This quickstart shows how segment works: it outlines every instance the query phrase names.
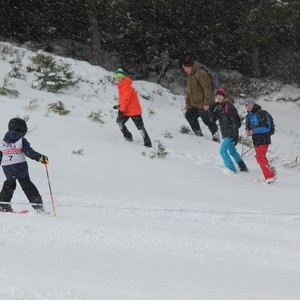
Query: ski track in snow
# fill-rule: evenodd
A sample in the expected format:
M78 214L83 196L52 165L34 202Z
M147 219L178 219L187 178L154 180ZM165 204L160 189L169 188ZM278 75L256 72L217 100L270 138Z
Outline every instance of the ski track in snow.
M1 225L0 236L0 242L1 252L9 251L14 263L8 268L1 268L2 275L9 274L15 267L24 277L31 267L30 263L36 259L31 252L39 259L42 254L37 252L47 248L49 257L42 258L55 264L52 268L60 270L64 273L70 268L75 268L71 277L76 279L76 265L78 264L77 276L81 277L82 269L78 267L83 263L90 270L97 273L97 268L108 267L105 259L112 260L118 260L120 255L127 257L133 264L137 263L145 266L145 272L151 272L151 262L154 258L165 262L156 276L163 278L166 274L165 266L180 261L185 262L181 268L187 267L186 262L196 260L198 265L210 269L210 273L228 271L224 265L244 264L253 267L257 264L266 268L271 265L280 269L282 262L290 261L291 265L299 258L298 248L293 241L299 241L299 230L300 220L299 216L289 215L270 215L260 212L228 212L224 211L178 212L155 210L105 209L66 208L62 207L59 211L59 217L43 216L31 214L24 216L13 217L9 215L4 217L11 219L6 226ZM13 287L0 290L0 299L49 299L70 299L111 299L99 294L61 293L31 291ZM153 298L147 294L146 299L184 299L180 296L160 297L154 294ZM28 255L25 259L29 261L27 268L20 266L20 259L24 259L24 254ZM78 210L82 214L90 217L86 220L78 220ZM122 271L115 271L115 280L123 277ZM89 254L93 257L97 257L97 263L89 259ZM97 286L97 290L105 289L105 283L102 287ZM220 270L216 269L216 260L220 265ZM121 267L129 268L120 260ZM87 283L82 282L92 287L95 283ZM52 253L55 259L50 259ZM46 271L51 264L47 264ZM295 265L295 272L299 266Z

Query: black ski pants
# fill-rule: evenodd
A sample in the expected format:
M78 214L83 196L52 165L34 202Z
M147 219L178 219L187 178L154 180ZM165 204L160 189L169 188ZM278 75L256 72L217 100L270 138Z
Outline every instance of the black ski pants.
M201 131L202 133L200 125L198 121L198 119L200 116L203 122L209 129L213 136L216 132L217 132L218 128L217 124L214 122L210 116L210 112L206 110L198 108L193 107L189 107L186 112L185 115L186 120L187 120L190 125L191 129L194 131L196 135L200 135L199 134Z
M35 185L31 181L29 176L26 176L28 177L17 179L8 179L4 182L2 189L0 193L0 202L5 202L10 203L16 188L16 180L18 180L19 183L26 196L30 203L33 203L32 207L35 209L38 209L43 207L43 203L42 198L37 189ZM0 204L4 209L11 208L9 204Z
M126 122L131 118L138 130L140 131L144 141L144 145L147 147L151 147L152 146L150 138L144 126L144 123L141 115L131 116L126 116L122 113L119 111L116 121L125 139L129 141L132 141L132 135L128 129L125 125Z

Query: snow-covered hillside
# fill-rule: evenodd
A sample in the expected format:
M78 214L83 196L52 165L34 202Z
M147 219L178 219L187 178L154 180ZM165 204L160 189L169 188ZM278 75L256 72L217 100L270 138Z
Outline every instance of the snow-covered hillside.
M19 97L0 96L0 130L4 136L9 119L16 116L29 118L27 138L33 148L49 157L49 174L58 217L37 215L28 204L19 185L12 201L14 210L29 209L29 215L0 213L0 299L7 300L91 300L95 299L162 300L298 300L300 293L299 281L300 271L300 184L299 167L288 168L283 165L294 163L300 152L300 133L299 126L300 106L296 103L282 103L257 99L259 103L274 116L277 130L270 148L270 156L278 174L278 179L272 187L255 181L263 176L251 150L244 158L250 172L246 174L229 174L223 165L219 152L220 144L213 143L207 128L203 126L204 138L180 133L180 127L187 124L183 116L184 99L155 84L141 81L133 83L140 95L145 125L156 149L159 140L169 152L165 159L148 158L155 149L144 148L141 137L130 120L127 124L134 137L132 144L124 140L115 122L116 111L112 109L117 97L117 89L113 82L113 73L87 63L64 58L56 58L71 64L75 76L80 79L76 86L56 94L32 89L33 74L25 72L25 79L10 79L20 93ZM51 211L49 189L44 165L28 160L32 180L38 187L48 211ZM0 63L0 82L11 69L11 55L2 53ZM62 101L71 113L63 117L48 110L48 104ZM25 69L33 54L23 49L22 60ZM93 112L99 112L104 123L93 122L88 117ZM245 114L245 108L237 102L240 113ZM239 152L248 150L245 146L238 145ZM6 180L1 170L0 182Z

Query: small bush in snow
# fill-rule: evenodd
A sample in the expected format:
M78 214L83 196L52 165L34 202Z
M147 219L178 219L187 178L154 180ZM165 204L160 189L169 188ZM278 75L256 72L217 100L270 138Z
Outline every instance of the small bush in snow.
M151 98L151 96L149 95L141 95L142 98L146 100L150 100Z
M30 116L28 115L24 115L26 116L20 117L27 122L30 120Z
M17 49L12 46L12 45L0 43L0 59L7 61L8 61L13 57L15 56L24 57L25 51L26 50Z
M70 111L68 110L66 110L64 103L60 101L56 102L58 103L54 103L48 104L48 110L58 114L61 115L66 115L70 113Z
M19 52L15 55L14 59L9 62L11 64L12 68L10 72L8 74L9 78L10 77L21 79L24 79L24 75L23 70L22 60Z
M254 147L253 146L252 138L241 136L239 136L239 140L238 140L240 144L250 148Z
M20 93L15 89L11 88L12 86L12 85L9 80L9 77L7 76L5 76L3 80L3 84L0 88L0 95L14 96L15 97L19 96Z
M75 155L83 156L84 154L84 150L83 149L79 149L77 150L72 150L72 152L71 153Z
M38 106L38 101L34 99L30 100L28 105L26 106L25 107L26 110L31 111L36 110L34 109L38 108L39 104Z
M288 162L284 163L284 166L288 168L294 168L299 169L300 167L300 163L299 158L298 156L294 156L290 158Z
M7 55L12 55L13 51L13 48L10 44L9 46L5 44L2 44L1 42L0 47L0 58L3 60L5 60Z
M147 111L148 111L148 115L149 117L153 115L155 115L155 111L151 108L148 108Z
M168 152L166 150L165 146L159 141L157 141L158 143L157 147L153 147L154 149L155 150L150 152L149 156L151 159L156 158L165 158L167 156Z
M191 129L190 131L190 128L185 125L182 125L180 128L180 132L184 134L186 134L190 133Z
M97 122L101 124L104 124L103 117L102 112L103 114L102 110L97 111L99 112L94 112L94 111L90 113L87 117L89 119L95 122Z
M29 72L29 68L35 71L34 75L37 79L33 82L32 86L41 90L45 90L49 92L56 92L63 88L66 88L74 85L78 82L73 79L73 72L69 71L70 65L68 64L63 64L59 65L57 63L52 55L39 52L36 56L32 58L32 60L35 66L26 67Z
M164 135L165 138L169 138L170 139L174 137L172 135L167 129Z

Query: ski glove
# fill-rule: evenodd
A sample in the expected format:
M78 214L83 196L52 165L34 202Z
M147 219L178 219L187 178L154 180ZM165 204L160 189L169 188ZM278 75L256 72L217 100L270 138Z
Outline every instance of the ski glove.
M238 143L238 136L234 137L233 136L232 141L233 145L236 146Z
M119 109L120 105L115 105L114 104L113 109Z
M44 164L48 164L49 160L47 156L43 155L42 154L39 160L39 162L43 163Z

